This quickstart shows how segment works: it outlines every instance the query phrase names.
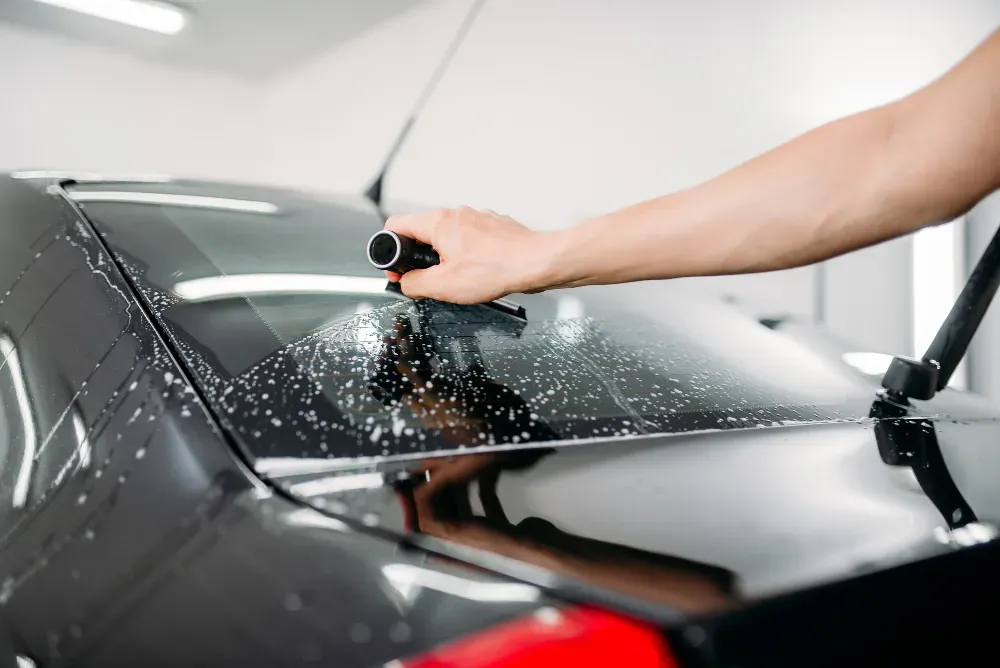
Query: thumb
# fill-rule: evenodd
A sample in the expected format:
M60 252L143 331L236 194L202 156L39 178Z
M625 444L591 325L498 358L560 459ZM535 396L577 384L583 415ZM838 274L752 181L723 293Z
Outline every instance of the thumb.
M403 274L400 283L402 291L408 298L440 298L442 285L447 270L441 264L426 269L412 270Z

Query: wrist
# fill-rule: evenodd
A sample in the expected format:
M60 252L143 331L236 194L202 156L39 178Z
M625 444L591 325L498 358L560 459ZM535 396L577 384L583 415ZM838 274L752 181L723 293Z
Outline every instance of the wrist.
M571 263L567 262L570 239L565 230L533 232L527 247L523 285L519 286L518 292L537 292L565 286L574 280L569 271Z

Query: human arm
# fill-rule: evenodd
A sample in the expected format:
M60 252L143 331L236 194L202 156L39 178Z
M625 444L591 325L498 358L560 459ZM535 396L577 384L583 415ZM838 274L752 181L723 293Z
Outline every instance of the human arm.
M531 232L510 218L464 208L390 218L386 227L434 245L443 258L440 266L408 273L401 282L404 294L467 303L489 300L512 292L528 292L560 287L691 276L733 274L790 268L819 261L955 218L1000 185L1000 31L939 79L902 100L824 125L707 182L684 191L646 201L557 232Z

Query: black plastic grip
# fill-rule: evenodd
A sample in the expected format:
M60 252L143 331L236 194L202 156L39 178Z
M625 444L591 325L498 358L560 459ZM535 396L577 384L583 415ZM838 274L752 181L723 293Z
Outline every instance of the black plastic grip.
M430 246L414 239L388 230L382 230L373 235L370 239L367 246L367 256L370 263L378 269L394 271L398 273L405 273L410 270L427 268L440 263L440 258L437 252Z

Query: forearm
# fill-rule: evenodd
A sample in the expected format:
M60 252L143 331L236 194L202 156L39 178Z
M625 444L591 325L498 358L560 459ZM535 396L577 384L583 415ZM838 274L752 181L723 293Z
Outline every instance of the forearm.
M536 292L550 288L664 278L743 273L790 268L825 259L960 216L983 197L1000 186L1000 30L940 79L898 102L825 125L697 187L608 214L561 232L535 233L506 216L463 208L390 218L386 228L433 245L443 260L439 266L402 275L389 272L390 280L399 280L405 295L476 304L514 292Z
M664 278L757 272L802 266L955 218L1000 184L1000 51L999 32L939 80L900 101L822 126L697 187L639 204L583 223L568 231L544 236L547 254L539 284L554 287Z
M899 197L888 182L893 125L893 115L882 108L824 126L697 187L645 202L586 222L546 241L554 247L548 282L556 286L620 282L646 279L756 272L799 266L889 238L916 223L908 210L890 202Z

